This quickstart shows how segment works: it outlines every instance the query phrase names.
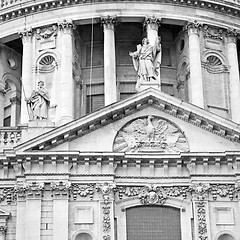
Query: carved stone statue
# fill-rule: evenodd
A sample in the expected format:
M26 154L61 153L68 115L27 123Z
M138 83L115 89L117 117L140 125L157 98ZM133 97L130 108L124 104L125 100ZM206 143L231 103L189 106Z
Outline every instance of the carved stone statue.
M49 97L47 92L44 87L44 83L43 81L39 81L37 90L33 90L33 91L30 97L27 101L27 103L30 109L32 115L32 119L37 119L41 120L49 118L48 117L48 111L50 103Z
M161 37L157 37L155 43L153 46L149 44L149 40L145 37L142 41L142 45L137 45L137 51L133 52L129 52L129 54L132 58L134 67L137 72L138 76L136 88L138 91L139 85L143 82L157 81L157 76L158 76L160 72L161 56Z

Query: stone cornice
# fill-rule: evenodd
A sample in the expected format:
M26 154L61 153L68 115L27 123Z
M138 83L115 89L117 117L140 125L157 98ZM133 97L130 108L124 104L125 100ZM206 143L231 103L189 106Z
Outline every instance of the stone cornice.
M49 10L75 5L82 5L92 3L94 2L89 0L84 1L80 0L51 0L47 2L23 1L19 1L19 0L11 2L2 0L1 9L2 12L0 16L0 21L7 21L21 16ZM208 10L233 16L240 17L240 4L235 1L222 1L218 0L214 1L204 0L199 1L197 0L164 0L164 3L169 5L169 4L182 6L194 8L199 8ZM102 2L99 0L95 0L94 3ZM160 2L155 0L150 2ZM138 2L138 0L135 1ZM109 3L109 1L106 2Z
M131 97L123 101L105 107L98 111L71 122L39 136L27 142L21 144L15 148L16 151L43 150L49 150L67 141L71 141L82 136L87 134L108 124L116 121L150 106L159 110L196 126L234 142L240 142L240 126L234 122L223 118L219 116L190 104L177 99L157 90L150 88Z

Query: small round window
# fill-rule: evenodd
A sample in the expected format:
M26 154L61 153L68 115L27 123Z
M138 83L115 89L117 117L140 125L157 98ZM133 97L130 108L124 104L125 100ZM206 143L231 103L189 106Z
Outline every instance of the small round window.
M7 62L10 68L12 69L16 69L17 68L17 64L16 60L12 57L9 57L7 60Z

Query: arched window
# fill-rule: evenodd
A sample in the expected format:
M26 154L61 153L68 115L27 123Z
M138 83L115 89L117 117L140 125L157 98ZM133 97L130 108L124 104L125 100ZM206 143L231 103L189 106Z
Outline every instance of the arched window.
M92 240L92 236L90 234L86 233L79 233L75 238L75 240Z
M219 236L218 239L219 240L234 240L234 239L231 235L227 234L223 234Z

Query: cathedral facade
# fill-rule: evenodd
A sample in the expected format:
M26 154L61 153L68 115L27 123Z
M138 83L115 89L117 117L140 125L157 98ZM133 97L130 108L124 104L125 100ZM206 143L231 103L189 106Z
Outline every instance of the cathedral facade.
M0 240L218 240L236 240L240 238L240 67L240 0L165 0L159 1L121 0L117 1L95 0L51 0L21 1L2 0L0 8L0 193Z

